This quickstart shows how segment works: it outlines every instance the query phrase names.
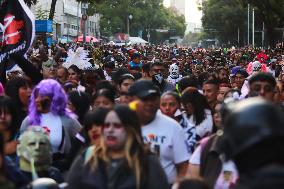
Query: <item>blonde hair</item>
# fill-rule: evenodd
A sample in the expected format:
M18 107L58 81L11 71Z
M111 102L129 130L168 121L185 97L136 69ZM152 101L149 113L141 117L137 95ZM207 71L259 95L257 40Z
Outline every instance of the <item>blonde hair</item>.
M130 169L134 171L135 176L136 180L136 189L140 189L141 188L143 167L142 165L143 161L142 158L145 157L144 146L143 142L138 134L133 127L129 126L124 127L127 133L127 139L126 143L124 147L124 156L126 160L127 165ZM94 170L98 168L99 160L101 160L107 164L107 165L111 162L109 155L108 150L106 146L102 137L101 138L100 145L101 146L94 149L92 156L92 157L86 162L90 164L92 169Z

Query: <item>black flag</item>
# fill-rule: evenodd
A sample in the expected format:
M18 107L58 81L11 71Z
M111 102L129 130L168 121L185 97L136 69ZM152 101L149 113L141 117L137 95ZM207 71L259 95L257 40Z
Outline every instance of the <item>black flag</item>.
M10 54L16 54L16 53L24 55L32 43L35 35L35 21L34 16L23 0L2 0L0 7L0 63L4 62Z

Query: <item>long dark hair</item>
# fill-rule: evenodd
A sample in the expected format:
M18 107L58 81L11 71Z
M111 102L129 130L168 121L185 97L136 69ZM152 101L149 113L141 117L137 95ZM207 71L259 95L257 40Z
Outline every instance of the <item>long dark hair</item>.
M210 109L210 107L207 101L206 97L199 93L198 90L192 89L193 90L189 90L184 93L183 94L181 98L182 104L184 104L184 105L189 103L192 105L193 109L193 117L196 123L196 125L198 125L206 118L206 114L205 109Z
M92 103L94 103L96 99L100 96L103 96L108 99L114 104L115 102L115 94L111 91L108 89L105 88L98 90L92 98Z
M11 124L9 128L11 138L8 140L12 140L15 136L18 131L19 128L17 124L19 123L19 118L17 112L17 108L14 103L12 99L10 97L6 96L0 96L0 109L1 113L3 111L10 113L8 114L11 114L12 118Z
M2 162L0 164L1 164L0 167L0 175L4 175L6 173L5 170L5 160L4 155L5 157L4 150L4 144L5 146L4 138L1 132L0 135L0 158Z
M77 67L79 66L77 66L73 64L74 65L72 65L67 69L70 70L71 69L72 70L76 73L77 73L79 81L83 80L82 79L82 71Z
M19 118L17 123L15 123L15 126L19 128L23 119L27 116L27 109L23 109L25 108L25 105L21 102L19 94L19 89L22 87L32 87L32 83L26 78L22 77L17 77L10 79L6 84L5 88L5 92L7 96L11 97L12 101L13 99L14 106L15 106L18 108L16 109L17 113L17 117ZM26 108L28 108L27 106Z
M101 107L97 108L93 111L88 111L84 117L84 123L83 121L84 128L83 126L85 137L86 135L86 143L89 144L90 142L90 138L88 136L88 131L91 129L94 124L98 126L102 126L104 123L105 118L109 110L104 108L99 108Z
M90 108L91 100L91 96L87 93L79 91L72 91L68 93L68 97L70 101L74 106L75 108L75 112L74 112L78 117L78 121L82 124L84 116L86 113Z
M136 177L137 183L137 188L141 188L142 183L142 179L145 175L145 168L148 166L145 166L146 158L146 152L144 146L141 130L141 125L137 114L127 106L123 105L116 105L113 110L118 116L122 124L124 125L128 135L128 141L126 144L126 159L129 167L133 169Z

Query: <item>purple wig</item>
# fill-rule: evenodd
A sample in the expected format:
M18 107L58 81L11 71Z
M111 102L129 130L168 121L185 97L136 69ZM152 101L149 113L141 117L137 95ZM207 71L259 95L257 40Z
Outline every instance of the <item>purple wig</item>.
M65 115L69 115L66 110L67 100L68 99L64 90L61 86L56 80L50 79L45 79L40 82L33 90L32 94L31 95L29 107L29 120L30 124L36 125L40 125L40 121L41 113L37 111L36 103L35 101L38 95L42 96L46 96L50 97L51 101L50 112L56 115L60 116Z

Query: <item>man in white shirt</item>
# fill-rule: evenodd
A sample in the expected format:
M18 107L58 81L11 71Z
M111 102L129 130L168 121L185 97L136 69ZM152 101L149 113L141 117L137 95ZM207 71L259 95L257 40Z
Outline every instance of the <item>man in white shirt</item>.
M187 149L185 136L181 127L176 121L164 115L158 111L160 100L160 93L158 88L149 80L139 80L132 85L129 90L129 95L133 96L137 103L137 107L136 110L140 119L142 126L142 133L144 142L149 145L150 149L160 157L160 161L163 168L168 178L169 183L173 184L177 178L183 177L185 174L187 169L189 157L189 153Z

